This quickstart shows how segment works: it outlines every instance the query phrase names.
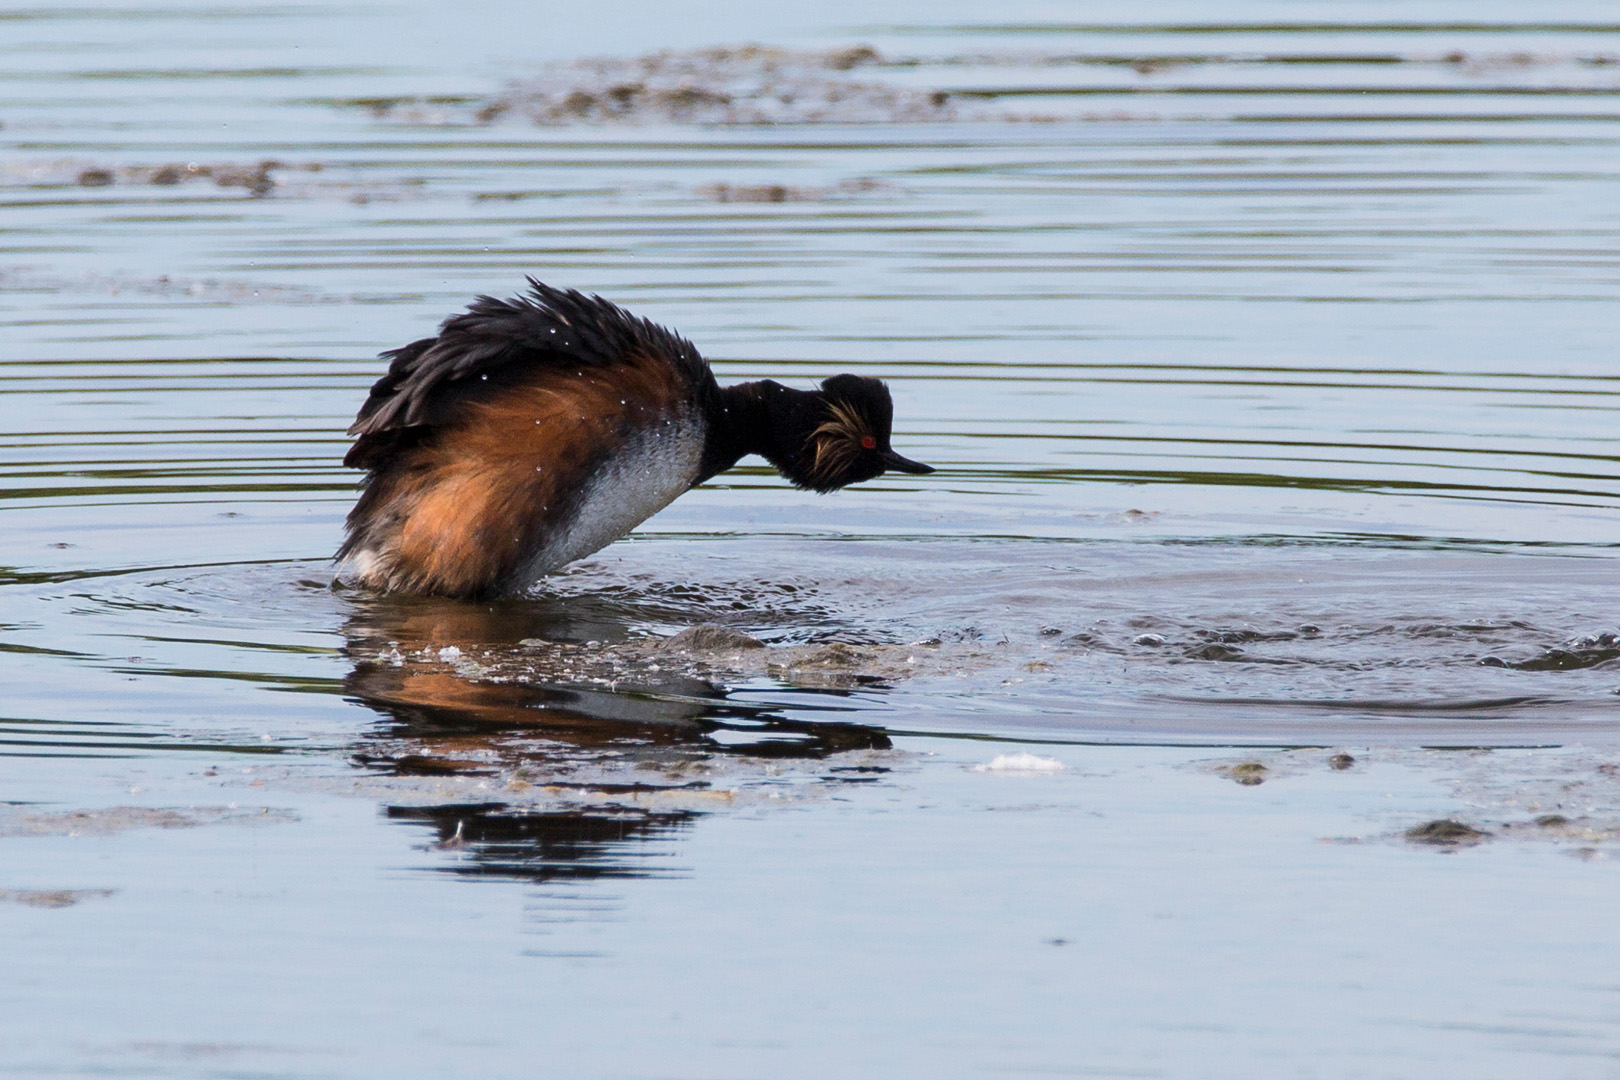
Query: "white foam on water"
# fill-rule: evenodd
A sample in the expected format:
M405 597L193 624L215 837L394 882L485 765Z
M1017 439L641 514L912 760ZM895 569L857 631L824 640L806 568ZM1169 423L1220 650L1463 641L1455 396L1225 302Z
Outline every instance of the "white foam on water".
M1026 752L998 755L988 763L973 766L971 771L986 772L1017 773L1037 773L1048 774L1066 770L1067 766L1058 760L1039 756Z

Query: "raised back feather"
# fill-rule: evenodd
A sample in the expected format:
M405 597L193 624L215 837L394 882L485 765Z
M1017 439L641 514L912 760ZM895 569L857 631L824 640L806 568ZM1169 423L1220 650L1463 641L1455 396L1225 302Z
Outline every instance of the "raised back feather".
M343 460L350 467L370 469L385 455L421 438L432 427L454 421L466 404L483 400L541 367L585 369L608 366L636 357L659 356L677 370L696 393L706 394L713 381L705 362L690 341L601 298L548 286L530 277L531 293L508 301L480 295L465 312L445 320L438 335L382 354L391 361L387 373L375 383L348 433L361 436Z

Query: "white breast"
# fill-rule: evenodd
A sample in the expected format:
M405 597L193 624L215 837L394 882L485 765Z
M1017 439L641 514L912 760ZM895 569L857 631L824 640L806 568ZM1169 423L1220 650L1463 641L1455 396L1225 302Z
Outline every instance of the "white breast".
M539 552L518 574L515 586L520 588L619 539L689 489L699 474L705 440L705 425L700 415L673 416L636 437L608 459L584 484L571 519L548 537Z

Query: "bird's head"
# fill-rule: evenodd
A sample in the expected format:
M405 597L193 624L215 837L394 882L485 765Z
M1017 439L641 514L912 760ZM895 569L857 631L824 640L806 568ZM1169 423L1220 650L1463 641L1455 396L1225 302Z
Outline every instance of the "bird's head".
M874 478L891 469L914 474L932 473L934 468L901 456L890 447L893 405L887 386L878 379L843 373L823 381L809 406L815 413L809 435L787 474L796 485L824 493Z

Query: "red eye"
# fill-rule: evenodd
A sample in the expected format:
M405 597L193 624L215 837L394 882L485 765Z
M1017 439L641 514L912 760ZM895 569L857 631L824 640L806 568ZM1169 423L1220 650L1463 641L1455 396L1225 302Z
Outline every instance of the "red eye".
M876 440L874 436L870 435L864 435L861 440L861 444L864 449L871 450L876 448Z

